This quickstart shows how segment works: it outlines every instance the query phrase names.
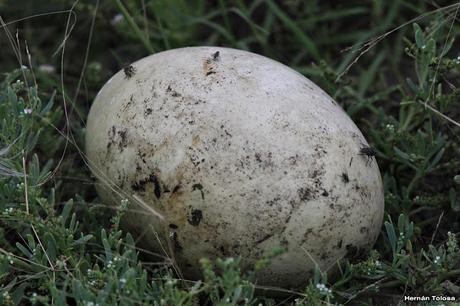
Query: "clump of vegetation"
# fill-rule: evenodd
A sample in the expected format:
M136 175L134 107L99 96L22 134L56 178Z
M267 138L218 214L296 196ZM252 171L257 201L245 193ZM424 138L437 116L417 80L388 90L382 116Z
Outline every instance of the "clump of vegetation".
M460 204L459 91L460 59L456 42L460 29L455 22L460 5L456 4L435 7L425 2L393 1L352 1L336 6L319 1L224 1L117 1L110 2L76 1L32 1L26 5L8 1L0 3L1 22L6 34L1 37L0 64L2 74L0 92L0 305L116 305L311 305L334 304L373 305L378 303L397 304L404 295L459 296L460 254L458 241ZM124 212L130 207L126 200L114 208L100 203L82 151L86 117L90 104L102 84L126 63L154 52L188 45L218 45L250 50L284 62L313 80L337 100L363 131L376 152L385 187L385 222L378 242L370 253L359 253L340 263L338 273L331 277L319 270L301 292L276 289L283 297L272 297L259 287L253 273L240 271L238 259L222 259L214 263L202 259L203 280L193 282L179 278L171 261L149 262L143 249L119 225ZM253 268L258 269L282 251L275 250ZM46 17L34 15L52 11L56 20L52 25Z

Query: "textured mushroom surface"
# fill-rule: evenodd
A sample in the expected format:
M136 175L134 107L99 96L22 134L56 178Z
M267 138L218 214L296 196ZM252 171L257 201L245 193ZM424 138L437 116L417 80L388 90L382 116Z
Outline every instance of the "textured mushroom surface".
M174 258L185 278L200 278L199 258L242 257L243 268L251 268L256 261L276 247L284 247L286 252L273 260L269 266L258 273L258 284L285 287L302 287L311 274L315 261L323 271L331 269L337 261L345 256L358 256L362 250L370 248L377 238L382 223L384 203L382 183L376 160L360 154L360 149L368 145L361 132L336 102L308 79L286 66L257 54L233 49L213 47L193 47L172 50L149 56L134 63L129 77L123 70L113 76L100 91L92 106L87 123L86 150L93 172L99 180L98 191L103 201L116 204L123 196L132 200L131 210L125 221L129 229L139 235L140 247ZM155 216L145 205L162 214L164 221Z

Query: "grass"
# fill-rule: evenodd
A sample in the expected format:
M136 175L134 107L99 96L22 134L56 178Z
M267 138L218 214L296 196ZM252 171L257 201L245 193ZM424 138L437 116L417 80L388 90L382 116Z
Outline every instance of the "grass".
M322 1L227 0L205 1L166 0L148 1L8 1L0 2L2 30L0 54L0 224L0 304L5 305L272 305L312 305L335 304L362 305L403 305L403 296L431 295L460 296L460 253L458 243L460 223L459 77L460 73L458 10L458 3L392 0L367 2L351 1L335 4ZM99 202L83 152L86 116L96 93L111 75L128 63L154 52L191 45L217 45L249 50L283 62L311 79L329 93L343 107L364 133L375 150L385 186L385 221L374 249L361 256L342 261L337 277L330 278L318 271L301 292L285 290L283 298L273 298L258 290L253 271L239 271L239 259L202 260L203 280L193 282L180 279L167 257L162 263L146 260L149 251L136 244L134 238L119 226L123 213L131 207L125 200L116 208ZM259 269L278 253L275 249L267 258L261 258L254 270Z

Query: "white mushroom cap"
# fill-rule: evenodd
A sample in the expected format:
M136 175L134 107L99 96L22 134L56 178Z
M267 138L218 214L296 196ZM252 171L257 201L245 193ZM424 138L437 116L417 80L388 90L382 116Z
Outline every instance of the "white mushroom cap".
M244 269L252 267L256 261L279 245L288 250L273 260L269 266L258 273L258 284L300 288L311 274L316 262L323 271L330 269L341 257L372 246L378 236L383 218L384 198L381 178L376 161L358 153L367 143L360 131L336 102L308 79L286 66L262 56L234 49L211 47L195 47L171 50L146 57L134 63L135 74L127 79L121 70L100 90L88 117L86 151L94 172L104 183L98 190L102 199L109 202L119 201L119 197L107 187L107 178L128 195L136 194L146 205L165 216L163 221L152 213L132 213L125 218L130 229L141 234L142 247L155 249L159 254L164 250L173 256L185 277L200 278L199 258L241 257ZM159 247L153 228L157 231L164 247Z

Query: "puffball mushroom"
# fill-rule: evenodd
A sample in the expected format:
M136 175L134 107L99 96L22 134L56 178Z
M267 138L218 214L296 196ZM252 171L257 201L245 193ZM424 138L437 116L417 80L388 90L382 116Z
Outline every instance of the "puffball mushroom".
M129 78L122 70L114 75L99 92L90 111L87 124L86 151L90 166L99 180L98 193L103 201L116 204L125 196L134 204L125 219L127 228L139 235L140 246L173 258L185 278L201 278L199 259L204 258L241 257L243 270L253 267L256 261L277 247L283 247L286 251L257 273L257 283L287 288L304 286L316 265L323 271L330 271L338 260L372 246L380 231L384 206L382 182L376 161L359 152L368 145L361 132L334 100L308 79L283 64L250 52L220 47L192 47L166 51L146 57L132 64L132 74Z

